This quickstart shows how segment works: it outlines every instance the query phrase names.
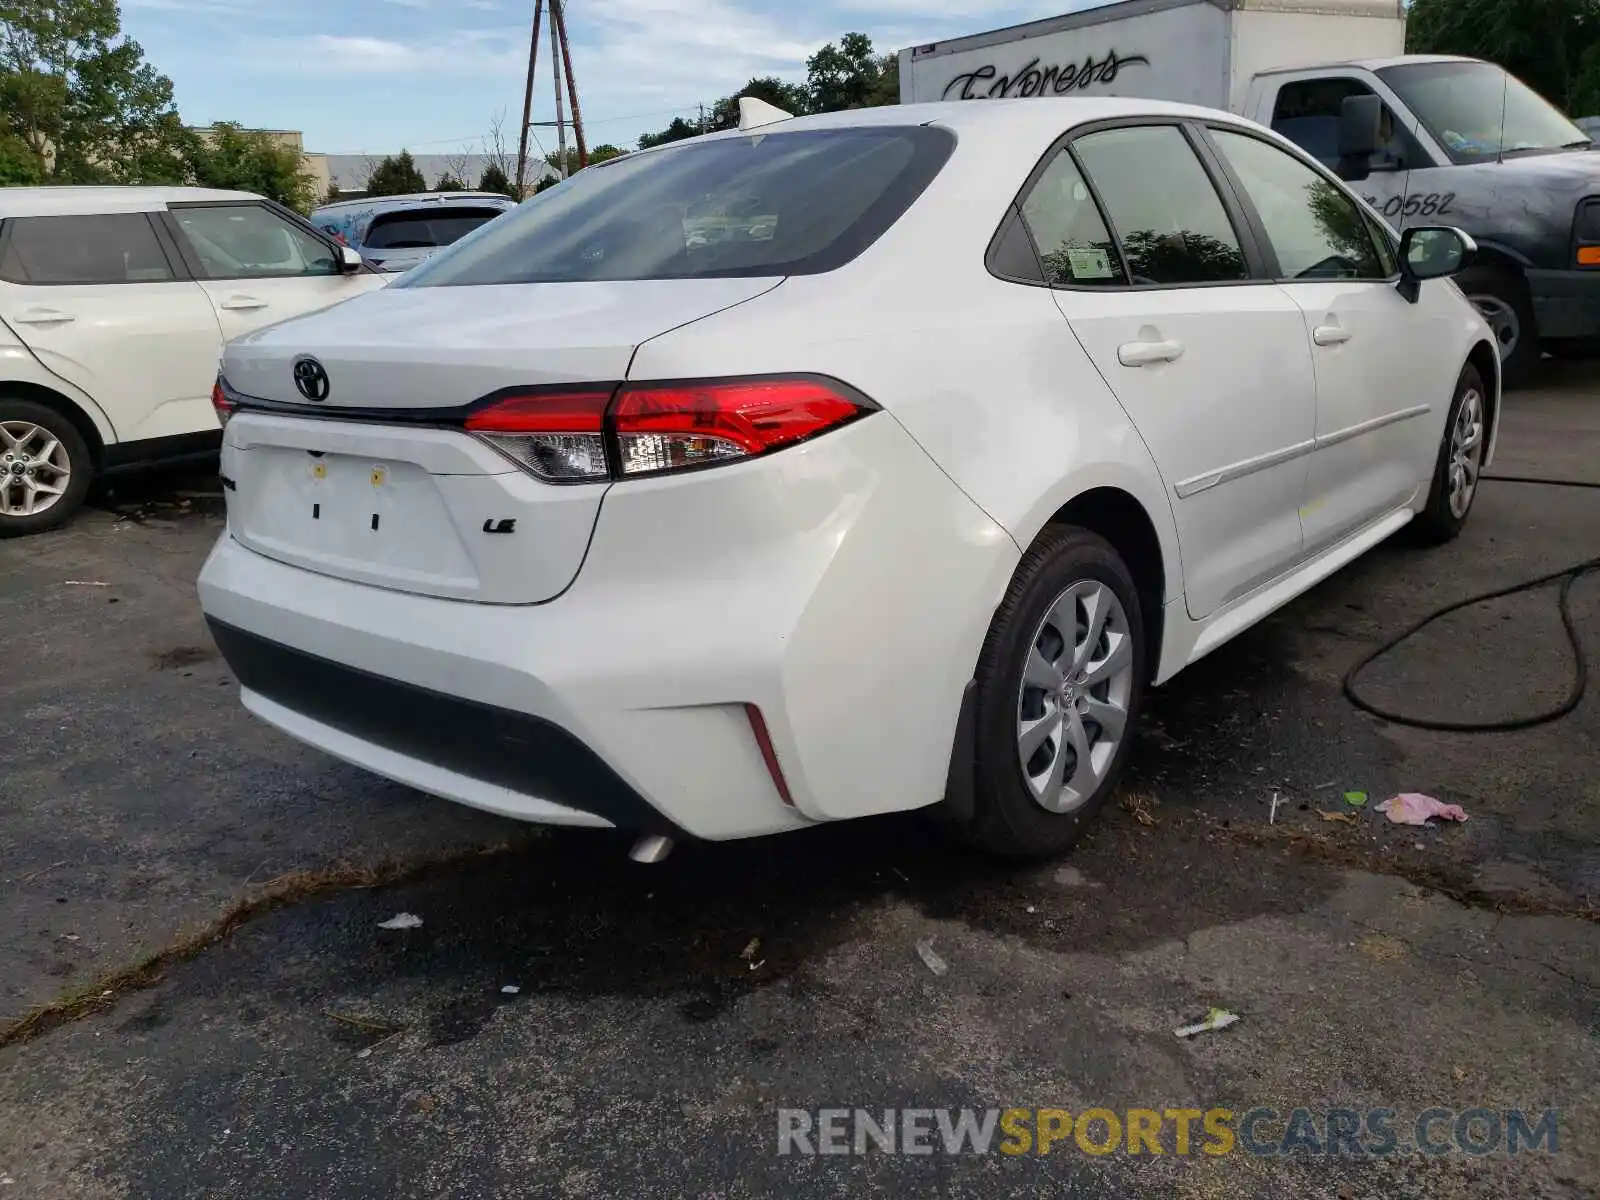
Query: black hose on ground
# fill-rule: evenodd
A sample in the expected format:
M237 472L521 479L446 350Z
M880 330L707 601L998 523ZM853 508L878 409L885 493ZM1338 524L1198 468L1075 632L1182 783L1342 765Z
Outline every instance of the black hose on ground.
M1436 610L1374 650L1350 668L1343 678L1343 693L1354 707L1394 724L1427 730L1468 733L1505 732L1530 728L1560 720L1575 710L1585 696L1588 680L1588 664L1570 609L1570 593L1576 582L1586 574L1600 570L1600 556L1581 563L1507 587L1469 597ZM1558 608L1575 664L1572 685L1565 699L1553 708L1527 716L1491 722L1451 721L1417 717L1384 708L1363 698L1356 690L1355 679L1368 666L1439 619L1470 606L1548 586L1559 581ZM1546 486L1600 489L1600 483L1516 476L1482 475L1482 480Z

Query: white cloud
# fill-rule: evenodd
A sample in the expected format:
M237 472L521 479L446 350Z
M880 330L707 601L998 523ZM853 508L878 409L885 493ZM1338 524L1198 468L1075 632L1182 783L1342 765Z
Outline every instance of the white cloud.
M411 40L320 34L287 42L284 46L304 68L315 62L321 70L331 64L335 69L354 72L403 73L421 76L440 74L484 76L522 70L525 65L525 46L508 30L467 30L436 38L424 37Z

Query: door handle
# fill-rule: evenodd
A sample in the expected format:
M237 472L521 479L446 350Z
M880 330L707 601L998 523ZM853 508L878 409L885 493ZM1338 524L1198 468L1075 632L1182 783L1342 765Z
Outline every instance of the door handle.
M269 306L268 302L248 295L235 295L219 303L219 307L225 310L247 311L258 310Z
M1177 341L1165 340L1163 341L1136 341L1123 344L1118 349L1118 359L1121 364L1128 367L1140 367L1152 364L1176 361L1183 353L1183 345Z
M1312 335L1316 345L1323 346L1333 346L1342 344L1349 341L1352 335L1350 331L1338 325L1322 325L1314 327Z
M74 321L75 315L45 306L34 306L24 310L13 318L16 323L38 325L62 323Z

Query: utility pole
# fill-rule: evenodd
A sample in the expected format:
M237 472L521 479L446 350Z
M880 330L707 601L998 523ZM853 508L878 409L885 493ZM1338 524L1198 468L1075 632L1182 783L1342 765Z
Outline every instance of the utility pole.
M532 111L535 72L545 0L535 0L518 152L516 186L519 198L527 194L528 143L531 129L535 124L556 126L558 139L558 176L564 179L569 174L565 113L563 107L563 87L571 105L572 123L579 169L587 165L587 146L583 129L577 88L573 71L562 0L549 0L550 16L549 40L552 63L556 120L552 122L533 122Z
M565 73L579 168L582 169L588 165L587 147L582 121L565 20L564 0L550 0L552 8L552 17L559 36L562 60L565 67Z
M551 0L552 8L552 19L550 27L550 43L552 63L554 67L553 77L555 109L559 152L557 171L559 179L567 179L567 146L563 108L562 81L562 62L559 45L557 0Z
M522 119L520 129L518 155L514 185L518 201L526 197L526 168L528 143L532 117L532 104L535 70L544 0L535 0Z
M704 134L706 131L705 107L702 101L698 106L699 116L698 127L699 133Z

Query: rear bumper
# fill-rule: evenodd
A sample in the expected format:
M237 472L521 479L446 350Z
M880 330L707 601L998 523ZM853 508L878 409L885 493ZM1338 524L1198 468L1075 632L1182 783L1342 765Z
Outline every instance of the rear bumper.
M1541 339L1600 337L1600 270L1553 270L1529 269L1526 274Z
M207 619L213 638L259 715L293 733L321 726L330 745L339 745L341 756L386 776L400 769L403 758L430 765L443 777L452 776L481 784L486 800L494 787L505 790L505 815L527 815L528 805L518 806L515 796L540 797L552 806L543 818L554 823L607 825L675 836L682 833L586 746L561 727L533 715L478 703L357 669L277 643L213 619ZM379 752L364 754L363 745Z
M607 493L583 569L562 597L540 605L492 605L414 595L322 575L267 558L223 535L199 578L202 605L252 712L331 754L436 795L530 821L616 826L723 840L934 803L944 794L963 691L1019 552L1009 537L946 478L887 413L752 463L619 485ZM759 708L793 803L782 800L752 729L746 705Z

